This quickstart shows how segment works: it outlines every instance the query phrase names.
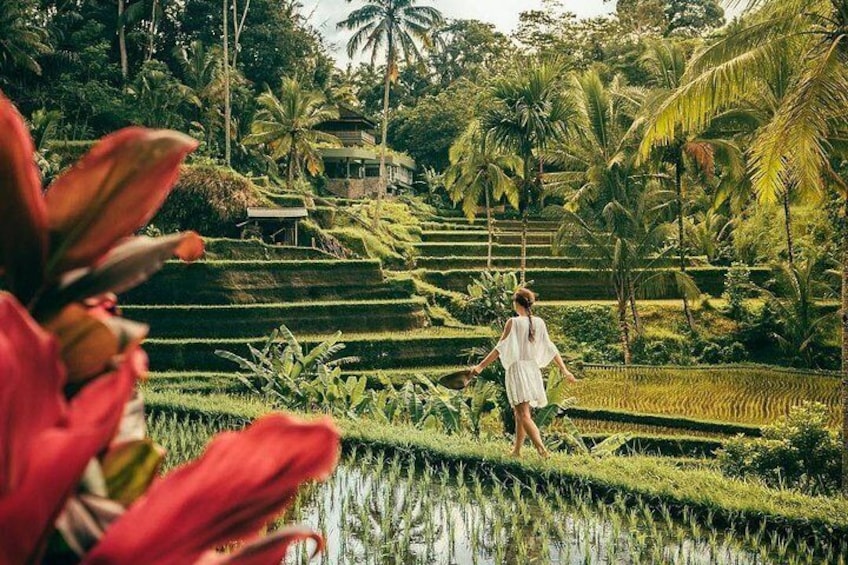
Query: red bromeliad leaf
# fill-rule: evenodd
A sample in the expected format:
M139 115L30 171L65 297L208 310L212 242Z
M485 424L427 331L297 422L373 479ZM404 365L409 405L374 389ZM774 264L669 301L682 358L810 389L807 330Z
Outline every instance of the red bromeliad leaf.
M34 161L34 147L22 118L9 100L0 93L0 182L0 271L5 271L9 290L26 304L41 287L47 252L47 218L44 200L42 196L40 176Z
M3 543L0 547L0 563L28 563L37 561L47 534L90 460L108 445L116 430L125 404L130 396L140 370L146 365L146 355L138 348L129 351L119 369L88 384L67 404L62 393L64 377L56 342L34 322L20 305L8 295L0 295L0 410L0 422L0 529L3 533Z
M109 529L99 543L84 559L85 564L137 564L156 563L161 565L193 563L202 558L206 551L234 539L241 539L253 534L291 501L302 482L326 477L334 467L338 458L339 441L337 432L330 421L302 422L287 416L277 414L263 417L242 432L226 432L215 437L201 458L178 469L157 482Z
M47 193L48 223L54 245L49 262L50 275L57 276L69 270L90 265L102 256L119 240L130 235L149 221L161 206L177 179L181 160L198 146L196 141L180 133L166 130L150 130L134 127L121 130L104 138L69 171L52 184Z
M277 565L284 559L291 544L311 539L317 544L311 557L314 557L324 549L324 542L322 537L308 528L301 526L288 526L276 531L272 534L249 544L235 553L231 554L222 554L215 552L208 552L194 565Z

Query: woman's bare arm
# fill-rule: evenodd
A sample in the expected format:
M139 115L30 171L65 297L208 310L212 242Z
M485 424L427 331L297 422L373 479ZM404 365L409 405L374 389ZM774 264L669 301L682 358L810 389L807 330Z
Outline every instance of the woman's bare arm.
M486 367L499 358L499 351L495 348L477 365L471 368L472 374L480 374ZM512 318L506 322L506 323L499 341L503 341L509 334L512 326Z
M575 377L570 371L565 364L560 354L557 352L554 358L556 364L562 373L570 383L576 383L577 379Z

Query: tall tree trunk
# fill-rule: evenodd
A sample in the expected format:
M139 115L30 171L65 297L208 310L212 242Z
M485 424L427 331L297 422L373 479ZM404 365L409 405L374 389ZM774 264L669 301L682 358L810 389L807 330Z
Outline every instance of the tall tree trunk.
M635 290L632 279L628 283L628 292L630 307L632 315L634 322L634 327L637 333L641 335L642 327L641 322L641 318L638 311L635 294Z
M146 59L148 61L152 60L155 45L156 23L156 16L158 5L158 0L153 0L152 5L148 39L148 49Z
M243 31L250 5L250 0L246 0L240 19L238 13L237 0L232 0L233 22L233 45L232 68L237 68L237 61L240 48L240 42L242 31Z
M841 389L842 427L842 492L844 497L848 497L848 198L843 204L843 206L839 237L841 242L842 267L841 290L841 374L842 378Z
M677 212L678 250L680 271L685 278L687 262L685 246L684 217L683 184L683 172L682 155L675 165ZM690 331L694 330L694 320L687 297L684 291L682 300L685 318Z
M229 65L228 8L228 0L222 0L223 14L223 53L222 58L224 77L224 93L225 101L224 122L225 144L225 162L227 166L231 166L231 110L230 87Z
M117 4L118 14L118 31L119 49L122 78L123 84L126 84L128 80L128 60L126 43L125 22L123 21L125 9L125 0L118 0Z
M380 226L382 206L382 201L387 191L387 178L386 163L387 141L387 130L389 114L390 92L390 87L395 56L394 51L394 44L392 35L389 32L388 43L387 62L384 81L383 108L381 130L381 142L379 176L379 180L377 198L373 220L373 228L376 232Z
M526 258L527 236L528 219L530 192L530 188L532 165L530 156L525 156L524 163L524 178L522 183L523 189L523 202L520 203L522 211L521 249L520 268L520 281L523 286L526 282Z
M790 267L793 267L795 262L794 259L795 255L794 250L794 242L792 234L792 226L790 204L790 191L787 189L783 191L782 200L785 218L785 231L786 235L788 260Z
M488 188L484 188L485 196L485 201L487 220L488 235L487 256L487 269L491 270L492 268L493 233L493 222L491 210L490 196Z
M630 333L627 310L628 303L626 289L620 288L617 303L617 307L619 327L620 337L624 358L625 365L630 365L632 362L632 355L630 345Z
M295 142L292 138L292 144L290 148L288 156L287 171L287 189L289 192L293 192L294 188L295 158L296 160Z

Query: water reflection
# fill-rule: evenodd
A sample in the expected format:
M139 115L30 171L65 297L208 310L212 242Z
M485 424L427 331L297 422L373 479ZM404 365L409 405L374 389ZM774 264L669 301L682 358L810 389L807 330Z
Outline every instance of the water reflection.
M324 533L329 547L321 562L328 564L387 564L406 565L429 564L461 565L516 564L586 564L653 563L753 565L775 563L845 562L845 547L840 555L816 556L788 541L755 532L746 537L730 534L688 517L676 521L666 512L657 512L646 505L618 498L602 505L593 501L590 493L579 491L549 493L531 481L514 480L509 486L482 478L460 466L447 467L422 464L409 457L384 457L381 453L361 452L348 457L326 484L313 486L302 493L284 520L302 521ZM293 564L306 563L306 547L287 561Z

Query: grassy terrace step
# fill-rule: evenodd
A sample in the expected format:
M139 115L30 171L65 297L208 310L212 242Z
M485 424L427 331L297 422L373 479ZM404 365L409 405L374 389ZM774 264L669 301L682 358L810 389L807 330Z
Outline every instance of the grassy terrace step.
M415 267L433 270L478 269L485 269L487 265L487 256L481 256L473 257L469 256L422 256L415 259ZM564 269L584 267L590 262L589 258L538 256L527 256L527 268L546 269ZM520 255L509 257L498 257L493 255L493 269L509 269L516 270L520 268ZM654 262L655 267L673 267L679 264L679 259L672 257L668 257ZM706 257L700 258L694 257L689 260L689 266L705 265Z
M204 259L209 260L252 260L256 261L281 260L317 260L332 258L328 254L318 249L307 247L300 247L277 245L269 245L257 240L222 239L205 239L205 252Z
M373 331L401 331L423 328L429 323L424 298L411 299L325 302L282 303L243 305L164 305L124 306L123 310L128 318L150 324L152 328L151 337L168 338L192 337L197 338L248 338L269 333L282 323L295 333L312 332L357 331L367 328Z
M444 224L450 226L486 226L486 219L485 215L478 215L472 223L463 216L461 215L456 217L436 216L429 217L429 222ZM528 218L528 229L540 228L546 230L555 230L559 228L559 221L543 219L541 218ZM511 229L520 230L522 223L520 219L499 219L495 217L494 222L495 226L502 229Z
M487 243L469 242L425 242L414 244L419 256L436 257L486 257L488 248ZM492 247L492 256L511 257L520 257L521 251L521 245L508 245L495 243ZM528 256L542 257L553 256L553 251L550 244L527 245L527 252Z
M528 269L527 279L534 281L533 288L543 299L552 301L561 300L607 300L615 298L607 282L606 275L602 272L590 269ZM474 277L479 276L479 270L428 271L423 273L424 281L447 290L463 292ZM714 296L719 296L723 293L724 279L728 269L716 267L698 267L687 270L702 292ZM751 268L751 280L757 284L763 284L770 276L772 270L765 268ZM662 294L651 298L664 299L677 297L677 288L667 287Z
M423 231L421 237L423 242L468 242L485 243L489 240L486 231L470 230L448 230L446 231ZM527 235L527 241L528 245L541 245L545 244L550 245L553 240L553 232L529 232ZM494 233L493 241L497 243L515 245L521 244L521 237L520 233L506 232L499 232Z
M288 261L203 261L190 264L169 261L158 275L126 295L125 302L131 304L236 304L275 303L301 300L388 299L407 298L414 293L414 287L407 281L384 282L379 261L369 260L344 261L336 260Z
M493 335L489 330L457 328L431 328L403 333L346 334L342 340L348 345L343 354L360 357L360 362L349 367L363 370L463 364L466 359L466 351L471 348L488 344ZM247 355L247 344L263 344L263 338L249 339L150 339L144 345L149 356L151 371L192 371L203 372L232 371L236 369L235 365L213 354L217 349L227 350L243 355ZM317 344L328 335L298 337L302 344L309 346Z

